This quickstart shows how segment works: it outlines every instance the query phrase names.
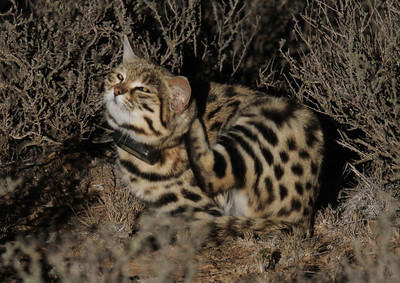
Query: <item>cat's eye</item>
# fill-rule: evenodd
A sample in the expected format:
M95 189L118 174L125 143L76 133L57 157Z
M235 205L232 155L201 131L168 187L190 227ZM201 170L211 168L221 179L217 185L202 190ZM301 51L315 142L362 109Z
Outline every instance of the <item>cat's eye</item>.
M124 79L123 75L119 73L120 74L117 74L118 81L119 79L121 83Z
M145 87L136 87L136 90L146 93L151 93L149 89Z

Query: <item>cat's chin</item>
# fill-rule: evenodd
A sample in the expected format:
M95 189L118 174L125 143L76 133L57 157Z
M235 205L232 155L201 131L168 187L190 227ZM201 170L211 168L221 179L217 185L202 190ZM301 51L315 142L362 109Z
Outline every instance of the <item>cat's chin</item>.
M106 97L105 102L105 106L109 114L116 123L117 125L126 124L131 124L133 120L134 121L138 121L141 117L142 116L136 114L133 112L127 110L124 106L121 99L117 98L119 97Z
M122 103L121 98L122 100L122 96L116 96L112 93L114 92L110 90L111 91L107 91L104 97L104 101L107 107L107 109L109 105L113 105L114 104L119 107L121 107Z

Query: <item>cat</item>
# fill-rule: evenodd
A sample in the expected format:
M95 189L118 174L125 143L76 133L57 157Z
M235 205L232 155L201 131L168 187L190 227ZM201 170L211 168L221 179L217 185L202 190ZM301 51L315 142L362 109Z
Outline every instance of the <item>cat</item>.
M199 94L205 102L201 112L199 100L192 97L192 87L187 77L175 75L163 68L135 55L125 35L123 42L123 60L105 80L104 101L107 121L116 134L118 161L125 182L129 184L130 191L156 211L174 216L191 211L193 222L208 228L208 242L221 242L228 236L235 236L247 231L270 231L299 229L310 232L315 205L319 192L319 178L323 155L323 134L318 120L314 113L301 105L282 98L278 98L238 85L226 85L210 82L208 92Z

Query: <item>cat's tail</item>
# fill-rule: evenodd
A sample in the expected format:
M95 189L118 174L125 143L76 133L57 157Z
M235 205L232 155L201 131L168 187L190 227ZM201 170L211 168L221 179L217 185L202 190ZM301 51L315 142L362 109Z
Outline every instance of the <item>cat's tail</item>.
M193 222L192 226L193 236L196 234L203 238L206 243L214 244L218 245L228 238L235 238L239 236L242 236L247 233L256 232L271 233L278 232L291 233L296 230L307 231L306 227L302 224L287 222L277 218L252 218L232 216L221 216L213 218L205 219L200 219Z
M165 245L174 243L179 244L175 235L183 231L189 232L185 237L195 249L205 245L214 246L218 246L228 239L243 236L248 233L259 232L270 234L277 232L290 233L294 232L296 228L301 228L301 231L310 231L306 225L283 221L278 218L269 217L267 218L252 218L220 215L218 216L211 216L202 212L198 213L185 215L169 216L166 214L157 215L156 217L148 215L142 216L141 223L141 228L135 238L134 243L135 249L138 254L142 253L147 250L155 251L160 249Z

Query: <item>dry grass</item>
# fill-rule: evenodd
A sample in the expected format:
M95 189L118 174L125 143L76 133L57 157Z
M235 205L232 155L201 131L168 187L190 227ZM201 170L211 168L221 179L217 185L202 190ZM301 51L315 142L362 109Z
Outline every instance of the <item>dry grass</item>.
M235 282L275 281L322 282L398 282L400 277L400 189L400 98L399 93L400 61L400 6L397 1L350 0L326 1L248 1L236 0L218 1L147 0L55 1L11 1L0 6L0 177L0 281L9 282L29 281L36 282L148 282L194 281ZM338 133L329 143L324 178L323 197L336 205L322 207L317 214L313 238L304 238L298 235L248 235L243 239L230 240L218 247L203 247L200 230L190 229L189 215L176 218L148 213L139 217L145 206L129 194L120 180L102 116L102 82L105 74L120 61L121 53L120 38L123 33L129 35L134 47L146 57L192 79L211 79L226 82L239 82L277 94L296 98L323 115L335 125L332 132ZM147 237L151 234L162 243L162 250L150 252ZM351 160L340 153L345 148L353 152ZM338 200L332 192L341 189Z

